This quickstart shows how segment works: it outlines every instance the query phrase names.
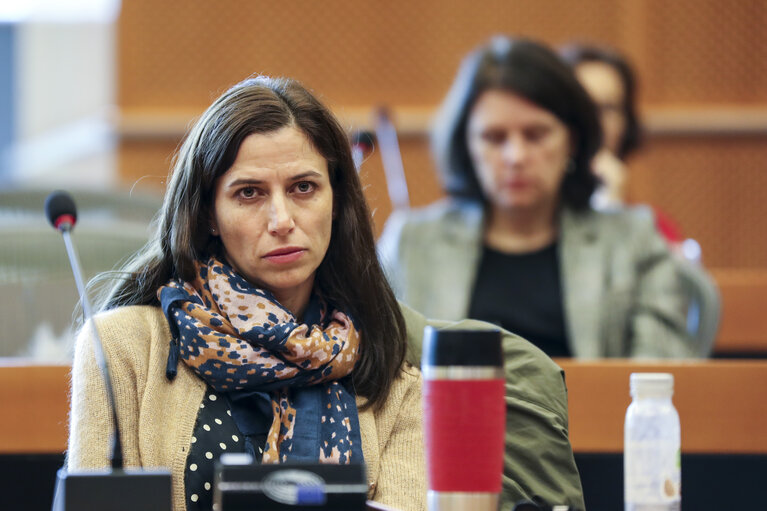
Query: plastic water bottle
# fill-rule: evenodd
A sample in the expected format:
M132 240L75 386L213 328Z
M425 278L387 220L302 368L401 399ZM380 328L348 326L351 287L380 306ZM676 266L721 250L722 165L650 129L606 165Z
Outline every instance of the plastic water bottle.
M680 423L678 414L671 400L673 392L673 375L665 373L632 373L630 377L630 390L633 401L627 409L624 431L624 491L625 511L662 511L679 510L681 506L681 478Z

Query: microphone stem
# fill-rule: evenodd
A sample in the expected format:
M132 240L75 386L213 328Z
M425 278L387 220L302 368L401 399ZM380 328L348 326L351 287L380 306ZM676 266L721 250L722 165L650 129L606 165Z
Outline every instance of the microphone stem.
M65 244L84 314L90 324L95 358L103 378L114 425L114 435L110 458L112 469L123 469L123 457L121 440L115 400L101 339L96 326L91 307L83 280L78 256L70 235L70 227L63 227L61 231Z
M385 110L380 110L377 116L375 129L380 148L382 161L387 183L388 192L394 209L408 209L410 204L408 189L406 178L395 126L391 122Z

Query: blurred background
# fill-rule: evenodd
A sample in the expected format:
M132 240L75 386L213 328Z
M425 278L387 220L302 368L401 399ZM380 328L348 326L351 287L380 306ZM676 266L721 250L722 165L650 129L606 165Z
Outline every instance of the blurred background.
M75 240L81 252L97 252L85 269L89 276L114 266L129 252L141 246L161 196L173 153L191 122L227 87L254 73L294 77L306 85L332 108L350 132L373 128L376 109L386 106L397 129L412 206L427 204L442 196L428 148L429 124L465 53L497 32L532 37L556 46L573 41L610 45L630 57L639 77L640 110L646 132L645 147L630 160L630 200L654 204L676 220L684 234L700 242L704 263L720 285L724 313L716 349L719 354L742 353L767 340L767 317L761 305L767 297L767 238L765 234L767 171L767 1L680 0L484 1L355 2L347 1L186 0L182 3L141 0L1 0L0 5L0 265L0 283L6 310L0 355L42 356L39 344L63 335L77 299L60 238L43 223L42 201L50 188L71 188L82 209ZM380 154L376 151L363 163L361 172L378 233L391 210ZM40 309L60 308L49 329L41 333ZM58 300L43 307L40 296Z

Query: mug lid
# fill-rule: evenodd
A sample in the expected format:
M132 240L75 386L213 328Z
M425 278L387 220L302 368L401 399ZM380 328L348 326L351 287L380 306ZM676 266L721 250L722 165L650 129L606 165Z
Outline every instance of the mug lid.
M445 329L438 329L427 325L424 330L422 360L422 366L448 366L503 367L502 336L500 330L494 329L487 330Z

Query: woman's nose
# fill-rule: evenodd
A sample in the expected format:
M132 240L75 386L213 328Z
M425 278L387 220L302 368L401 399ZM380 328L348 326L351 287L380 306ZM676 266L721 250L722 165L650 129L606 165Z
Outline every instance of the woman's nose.
M295 225L289 202L286 197L279 195L272 198L270 206L268 229L271 234L279 236L284 236L292 231Z
M522 163L528 156L528 147L524 140L519 137L508 137L502 148L502 154L505 162L512 164Z

